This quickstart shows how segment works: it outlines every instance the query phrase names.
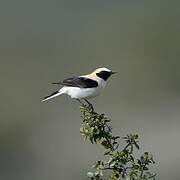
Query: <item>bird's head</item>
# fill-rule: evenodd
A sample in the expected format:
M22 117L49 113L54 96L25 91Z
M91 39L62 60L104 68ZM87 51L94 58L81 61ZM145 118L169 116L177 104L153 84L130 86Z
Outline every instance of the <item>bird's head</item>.
M108 68L102 67L104 68L99 68L94 71L93 74L99 78L103 79L104 81L108 81L107 80L111 75L117 73L110 70Z

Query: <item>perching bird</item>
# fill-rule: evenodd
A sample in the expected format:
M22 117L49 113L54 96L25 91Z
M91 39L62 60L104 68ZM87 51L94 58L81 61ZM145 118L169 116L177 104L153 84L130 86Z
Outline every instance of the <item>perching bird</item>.
M43 102L51 99L55 97L63 94L67 94L68 95L72 98L76 99L80 101L82 99L86 100L86 102L88 102L87 99L94 97L100 94L100 93L105 87L108 79L111 75L115 73L107 68L103 67L104 68L99 68L97 69L93 72L91 74L74 77L66 79L61 82L53 83L54 84L59 84L64 86L59 90L55 92L48 96L44 97L45 98L41 101Z

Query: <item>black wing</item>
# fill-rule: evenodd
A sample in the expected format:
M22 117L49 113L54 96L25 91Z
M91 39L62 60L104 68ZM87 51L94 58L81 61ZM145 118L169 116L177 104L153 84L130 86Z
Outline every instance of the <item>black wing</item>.
M62 82L59 83L62 85L74 87L87 88L91 88L96 87L98 86L98 82L94 80L84 77L74 77L66 79Z

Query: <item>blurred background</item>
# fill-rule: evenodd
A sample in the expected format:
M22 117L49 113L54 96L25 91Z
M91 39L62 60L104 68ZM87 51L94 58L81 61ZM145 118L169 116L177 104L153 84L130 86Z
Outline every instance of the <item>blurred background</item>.
M1 96L0 107L0 179L5 180L84 180L94 160L100 158L102 150L100 145L92 145L88 142L85 142L79 132L81 125L79 108L77 102L66 96L60 97L45 103L40 102L42 98L57 89L51 82L58 81L71 76L85 74L99 67L105 66L119 73L111 78L105 91L97 98L91 101L97 111L105 113L112 118L113 133L122 136L132 132L140 134L140 152L149 151L153 154L156 164L153 169L158 175L157 180L179 180L180 158L180 73L179 68L180 62L180 1L157 0L145 1L140 0L126 1L93 0L89 1L58 0L1 0L0 5L0 80L1 84L0 92Z

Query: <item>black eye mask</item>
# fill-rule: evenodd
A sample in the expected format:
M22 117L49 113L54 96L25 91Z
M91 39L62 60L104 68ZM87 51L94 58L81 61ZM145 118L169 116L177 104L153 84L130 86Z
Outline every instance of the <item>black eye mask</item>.
M98 73L96 73L96 75L106 81L111 75L111 72L106 71L102 71Z

